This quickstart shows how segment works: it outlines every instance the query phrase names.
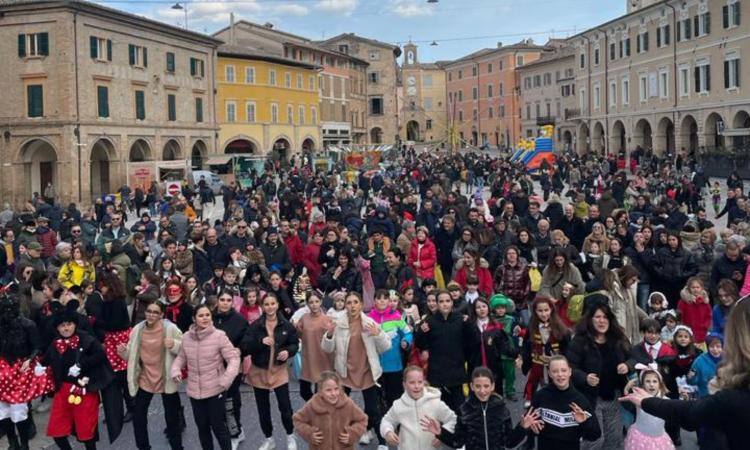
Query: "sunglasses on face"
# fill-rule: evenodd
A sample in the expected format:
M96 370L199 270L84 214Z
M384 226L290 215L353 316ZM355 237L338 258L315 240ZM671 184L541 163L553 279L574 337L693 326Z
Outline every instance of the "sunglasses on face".
M72 230L71 233L76 234L82 233L81 232L81 230Z

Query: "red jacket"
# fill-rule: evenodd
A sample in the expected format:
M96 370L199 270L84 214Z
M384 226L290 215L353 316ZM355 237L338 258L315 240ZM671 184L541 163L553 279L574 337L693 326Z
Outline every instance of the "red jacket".
M426 279L434 279L434 271L437 260L436 248L433 242L429 238L420 246L416 238L412 241L408 258L408 262L410 266L415 272L417 277L423 280ZM420 262L420 267L415 267L414 262Z
M298 235L294 233L283 238L285 247L286 246L290 261L293 266L297 266L303 262L303 256L304 250L302 242Z
M320 263L318 263L318 258L320 251L320 245L311 242L304 247L302 263L307 269L312 286L317 287L317 281L322 271Z
M692 329L695 343L703 343L710 328L712 323L712 308L707 302L698 300L692 303L683 300L679 300L677 307L681 315L681 319L683 324L688 326Z
M47 231L42 233L37 232L37 239L42 246L42 250L41 255L42 258L47 258L51 257L55 255L55 248L57 244L57 236L56 232L51 229L47 229Z
M479 292L488 298L493 294L493 279L489 270L484 267L476 267L476 275L479 281ZM464 291L466 290L468 273L465 267L461 267L456 274L454 278Z

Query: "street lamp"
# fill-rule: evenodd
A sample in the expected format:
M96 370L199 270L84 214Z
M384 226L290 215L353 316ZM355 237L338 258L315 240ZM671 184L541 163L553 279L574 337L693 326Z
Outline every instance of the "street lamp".
M188 17L187 2L185 2L185 6L182 6L179 2L174 4L171 8L171 9L176 10L184 10L185 19L184 23L184 27L187 31L188 27Z
M438 46L438 43L435 41L431 41L433 42L429 45L434 46Z

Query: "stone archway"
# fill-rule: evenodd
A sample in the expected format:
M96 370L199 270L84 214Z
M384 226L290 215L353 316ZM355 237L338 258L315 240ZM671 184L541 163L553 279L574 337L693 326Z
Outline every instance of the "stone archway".
M162 153L162 161L171 161L180 159L181 155L181 148L179 143L174 139L170 139L164 146Z
M420 127L417 121L412 120L407 123L407 141L420 141Z
M582 123L577 134L577 149L580 156L590 151L590 131L588 125L584 123Z
M750 145L750 114L744 110L740 110L735 115L733 119L732 128L737 133L744 133L740 135L734 136L732 142L734 147L738 149L747 149Z
M624 123L620 120L616 120L613 125L611 137L610 142L610 150L617 155L627 150L627 138Z
M285 138L282 137L275 140L272 148L273 154L278 160L284 162L288 161L291 147L289 141Z
M653 145L652 130L650 123L645 119L640 119L636 124L633 133L634 143L636 146L640 146L643 150L653 149Z
M315 141L311 138L307 137L302 143L302 150L307 152L314 151L316 148Z
M693 153L697 152L699 144L698 129L697 123L695 119L692 115L686 115L682 120L680 127L680 135L681 147L685 149L689 153Z
M57 150L51 143L46 140L37 138L26 142L22 145L19 155L24 167L23 177L25 186L24 199L30 199L35 192L43 196L45 187L50 183L54 186L59 195L60 189L57 164L58 162Z
M207 152L207 148L205 143L201 140L197 140L193 145L191 152L191 166L193 170L200 170L203 168L203 164L206 159Z
M600 122L596 122L594 126L593 131L591 142L591 150L595 153L599 154L603 154L605 150L605 133L603 124Z
M724 138L721 132L725 123L721 115L715 112L708 115L706 120L704 130L705 145L706 149L724 148Z
M370 130L370 143L375 144L379 144L383 143L383 133L382 129L378 127L375 127Z
M148 161L152 160L151 148L147 141L143 139L137 139L131 146L129 153L129 162L139 162Z
M224 152L226 154L250 154L257 153L257 146L251 141L247 139L238 138L232 140L225 145Z
M115 151L112 142L107 139L99 139L92 145L90 156L90 193L92 200L96 199L111 192L112 188L110 181L110 167L111 161L116 158L110 157L115 155Z
M657 126L657 132L655 138L655 142L654 153L660 156L667 154L675 155L675 129L674 124L671 119L667 117L663 117L659 122Z

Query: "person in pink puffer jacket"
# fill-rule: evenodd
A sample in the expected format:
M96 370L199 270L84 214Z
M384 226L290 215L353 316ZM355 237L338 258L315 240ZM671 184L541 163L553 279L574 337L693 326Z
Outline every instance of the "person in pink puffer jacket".
M172 365L171 375L175 382L182 382L182 370L187 366L187 393L191 401L196 425L203 450L213 450L212 430L222 450L231 450L231 439L225 420L223 395L238 374L240 363L240 354L223 331L214 328L210 309L205 304L196 308L193 313L193 324L187 333L183 334L182 346Z

